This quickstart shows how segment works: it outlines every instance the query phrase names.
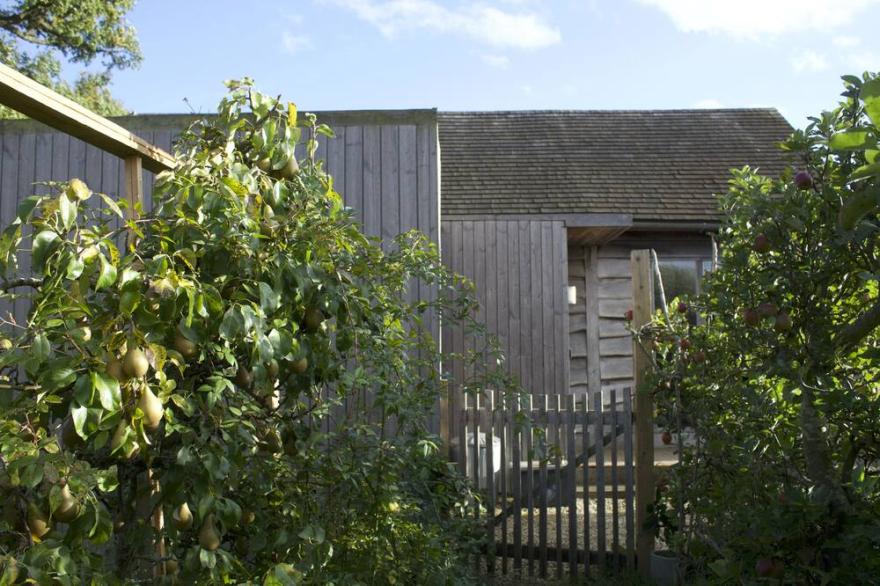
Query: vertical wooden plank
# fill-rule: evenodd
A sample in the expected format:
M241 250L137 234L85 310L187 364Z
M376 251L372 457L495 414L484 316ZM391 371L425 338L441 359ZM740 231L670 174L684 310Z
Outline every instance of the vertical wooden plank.
M354 210L355 216L362 225L364 221L363 196L364 178L364 164L365 160L363 126L351 126L346 128L344 140L344 158L345 190L343 194L346 205Z
M531 264L531 285L532 289L531 304L531 339L528 347L531 358L532 385L531 392L545 394L549 391L545 388L544 373L544 358L543 325L544 299L542 286L541 257L541 222L530 222L530 248L529 253Z
M530 223L526 221L518 221L519 238L518 257L518 266L519 280L521 284L520 293L520 309L521 313L520 336L520 379L527 393L537 392L532 382L532 350L533 346L531 308L533 302L532 289L530 242L531 238Z
M381 236L382 221L381 216L382 173L381 164L381 129L377 126L365 126L363 130L363 188L361 202L363 213L363 223L365 232L371 236Z
M466 396L463 396L459 404L461 406L457 412L462 416L455 418L460 421L458 428L458 437L459 441L458 458L458 462L460 471L463 476L467 477L467 463L469 456L467 451L469 448L466 437L469 417L468 404Z
M20 151L18 159L18 174L17 199L18 203L36 192L34 184L36 160L36 135L32 132L22 134L19 145ZM21 299L14 302L14 315L17 323L22 324L26 322L28 312L30 308L26 300ZM31 254L19 254L19 271L21 275L31 276ZM31 236L32 228L28 225L24 225L22 231L21 249L26 250L31 248Z
M513 528L514 550L514 557L513 566L516 573L521 577L522 569L522 495L521 443L523 436L516 424L518 414L521 408L521 399L518 395L511 399L512 408L508 414L508 426L511 436L512 456L513 466L512 485L514 512Z
M455 263L451 268L459 274L464 274L464 258L465 254L464 241L464 222L455 221L452 226L452 240L453 258ZM453 389L453 403L458 404L461 400L461 385L464 378L464 365L462 359L459 358L455 360L453 367L453 379L455 382ZM459 354L463 352L464 346L464 333L461 325L455 325L452 339L452 351Z
M474 486L478 488L481 486L480 479L481 474L479 437L480 431L481 398L479 394L474 394L470 398L474 406L471 436L469 442L469 446L472 447L472 457L471 461L472 475L472 479ZM480 519L480 507L479 503L475 503L474 510L474 517L479 525ZM476 569L479 574L480 568L480 557L478 556L476 560Z
M70 179L69 158L69 148L71 139L69 135L58 132L52 133L52 150L51 173L51 179L55 181L66 181Z
M578 551L578 528L577 501L577 454L575 434L575 429L577 418L577 410L576 397L572 394L565 396L566 406L566 444L567 466L568 519L569 549L569 575L573 581L577 575L578 569L577 557ZM584 486L585 492L588 487Z
M562 502L564 494L564 487L562 481L563 474L562 457L563 443L562 436L562 412L563 406L561 402L562 395L557 394L552 395L555 419L553 427L553 446L555 453L554 463L555 467L554 476L555 513L556 541L556 573L557 579L562 579L563 561L562 557L563 547L562 531L563 527L562 508Z
M462 274L473 280L476 280L475 259L476 238L475 237L475 226L479 222L465 221L462 224ZM472 350L473 346L473 336L463 332L461 351L466 354ZM473 366L466 363L463 366L463 376L460 380L465 380L473 375Z
M599 272L598 251L596 245L584 250L586 275L585 283L587 329L587 360L588 390L592 393L601 389L601 362L600 351L599 310L598 293L599 287L598 270Z
M486 467L485 471L487 496L487 518L486 522L488 543L487 568L490 575L494 574L495 566L495 527L493 520L496 511L495 502L496 498L494 476L494 458L495 454L494 445L494 432L495 394L494 390L487 390L486 407L484 411L486 418L486 427L484 431L486 440Z
M17 180L18 168L17 161L19 149L18 148L20 135L16 133L4 133L2 137L2 161L0 161L0 191L5 197L0 198L0 222L4 228L12 222L15 216L17 201ZM4 299L0 304L0 316L5 320L9 320L14 310L14 303ZM10 331L5 331L5 335L11 335Z
M510 452L509 447L510 431L507 425L507 415L510 409L510 400L504 393L498 391L498 411L495 416L497 432L501 440L501 451L500 455L501 471L499 476L501 496L500 508L504 512L501 524L502 548L501 571L505 576L508 572L508 517L507 510L509 506L508 491L509 484L508 480L510 468L509 462Z
M654 533L647 525L650 507L654 504L655 494L653 471L654 462L653 411L653 403L650 391L646 386L647 376L651 367L651 357L638 341L634 339L634 367L636 399L635 404L636 426L636 495L637 557L639 573L646 578L650 575L650 556L654 546ZM632 250L631 255L631 267L633 283L633 327L637 330L650 321L653 310L653 286L650 260L652 253L648 250Z
M583 466L583 491L582 495L583 503L583 518L585 561L584 574L589 577L590 567L591 540L590 505L589 493L590 491L590 461L586 456L589 452L591 442L590 425L589 427L591 412L588 399L590 393L584 393L579 396L581 403L580 414L582 419L581 426L581 435L582 451L585 455Z
M529 569L529 577L534 576L535 564L534 519L534 488L535 484L534 471L534 441L533 426L536 421L534 407L534 395L529 394L527 401L526 434L527 480L526 492L527 510L528 530L527 530Z
M474 227L473 234L473 278L477 288L476 294L479 302L475 315L475 319L482 324L486 324L487 306L487 293L485 288L487 280L486 275L486 229L489 222L481 221L476 221L472 223ZM469 351L477 351L477 340L472 337L470 342ZM483 354L482 359L484 364L487 357Z
M619 529L619 508L618 501L619 497L618 478L618 439L617 428L618 424L617 391L614 389L610 389L610 424L612 432L611 451L611 476L610 480L612 492L612 547L611 551L615 554L615 559L614 569L619 571L618 559L617 555L620 550Z
M541 305L542 320L541 335L542 341L541 348L543 367L543 393L554 394L560 392L556 385L556 371L555 367L558 359L553 341L557 337L554 332L554 314L553 301L556 285L553 281L553 256L552 238L553 222L541 222L540 280L543 297Z
M401 223L400 224L399 144L398 125L383 125L381 129L381 204L379 216L381 227L381 236L383 240L383 248L390 249L391 240L400 233Z
M326 170L332 177L335 191L343 195L343 200L345 200L346 187L345 182L346 177L345 170L346 138L346 126L334 127L335 138L325 138L327 146Z
M605 493L606 489L605 482L604 457L604 419L602 395L601 391L592 392L593 402L593 414L595 418L595 432L594 441L596 448L596 496L597 512L596 516L598 564L601 571L605 569L606 541L606 534Z
M496 246L495 250L496 254L493 263L493 268L497 281L497 291L495 303L496 317L496 332L507 363L507 368L509 372L509 363L511 355L509 329L510 324L509 311L509 283L507 259L508 251L508 221L501 220L495 223Z
M540 495L539 500L540 511L539 532L539 539L541 548L540 555L540 577L547 579L548 561L548 498L548 472L547 468L548 458L547 450L549 437L548 428L548 395L543 394L538 396L539 406L539 418L540 426L544 434L544 450L542 450L539 467L540 471L539 480Z
M133 156L125 159L124 164L125 181L124 190L124 197L129 207L127 214L129 218L134 218L138 217L137 208L144 206L143 176L142 159L138 156Z
M507 256L506 261L507 269L505 281L508 285L508 313L504 319L508 322L508 370L522 380L520 367L521 361L520 341L522 325L521 319L520 292L521 286L519 272L520 257L519 250L519 236L518 223L514 221L506 221L508 238L507 245Z
M555 343L558 350L556 358L557 365L559 392L566 394L570 392L570 338L569 333L567 288L568 284L568 253L566 228L562 222L555 222L554 227L554 250L553 255L556 272L555 287L555 300L556 306L555 321Z
M635 556L634 535L634 495L633 444L633 436L632 389L626 387L623 392L624 442L625 486L625 495L626 555L627 569L633 569Z
M484 222L485 227L484 238L484 248L482 253L483 261L482 287L484 291L483 297L484 317L484 322L490 334L497 335L498 328L497 315L497 299L498 295L497 278L497 267L495 263L497 255L497 222L493 221Z

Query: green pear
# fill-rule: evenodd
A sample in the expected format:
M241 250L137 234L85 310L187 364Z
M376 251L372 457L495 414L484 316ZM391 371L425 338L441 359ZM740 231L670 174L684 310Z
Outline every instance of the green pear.
M85 182L77 178L70 179L70 181L66 190L66 194L70 200L77 201L84 201L90 198L92 192L88 187Z
M29 502L27 508L27 526L33 538L38 541L42 539L50 530L51 526L47 517L43 511L33 502Z
M220 536L215 526L213 514L208 514L201 526L198 537L199 539L199 544L202 548L210 551L214 551L219 548L221 541Z
M185 337L178 331L174 339L173 344L174 349L178 351L185 359L194 359L198 354L198 345L194 342Z
M280 170L280 174L282 178L288 180L292 179L296 176L299 171L299 166L295 156L291 156Z
M147 385L143 386L138 406L144 414L144 428L150 431L155 431L159 426L163 417L164 411L161 401L158 398Z
M187 502L184 502L173 512L172 516L175 528L181 531L187 530L191 528L193 524L193 516Z
M123 381L125 377L123 370L122 362L114 356L107 362L106 369L106 373L110 376L118 381Z
M149 363L144 352L139 348L132 346L127 352L123 360L123 371L126 376L130 378L140 378L145 376L149 368Z
M77 499L71 494L68 483L61 488L61 501L53 512L53 517L59 521L65 523L69 523L78 517L80 510L80 505Z

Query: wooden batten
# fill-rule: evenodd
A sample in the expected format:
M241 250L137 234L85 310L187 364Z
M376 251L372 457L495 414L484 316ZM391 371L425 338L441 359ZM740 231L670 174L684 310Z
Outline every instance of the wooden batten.
M136 156L142 160L144 169L155 172L172 169L177 163L172 155L142 139L124 128L44 86L11 68L0 63L0 103L5 105L29 117L100 148L121 158Z

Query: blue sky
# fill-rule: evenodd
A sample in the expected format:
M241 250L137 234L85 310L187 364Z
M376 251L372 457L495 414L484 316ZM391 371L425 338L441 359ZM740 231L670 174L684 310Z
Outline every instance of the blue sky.
M837 102L840 74L880 69L880 43L876 35L880 14L880 0L425 0L209 0L140 0L129 17L139 34L145 59L140 69L116 73L113 92L137 113L212 111L224 92L222 80L250 75L263 91L282 94L305 110L438 107L442 110L519 109L606 109L776 106L795 125Z

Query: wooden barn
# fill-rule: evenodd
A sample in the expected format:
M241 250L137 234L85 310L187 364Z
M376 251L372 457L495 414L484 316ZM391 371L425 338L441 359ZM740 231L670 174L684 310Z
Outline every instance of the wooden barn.
M510 368L532 394L563 394L632 384L632 343L622 323L631 298L629 251L634 248L655 248L673 291L696 290L699 275L711 268L711 235L719 220L715 194L725 189L729 169L748 164L776 174L786 165L775 145L792 131L780 114L772 109L733 110L615 111L438 112L433 110L322 112L318 118L335 129L337 137L323 143L317 155L325 160L336 185L369 234L387 238L416 227L440 246L446 264L476 282L484 322L499 338ZM34 183L81 177L95 190L121 196L124 166L118 157L29 119L0 121L0 224L11 222L19 200L44 188ZM175 138L196 117L187 115L147 115L118 118L114 122L169 151ZM461 351L469 344L461 332L448 328L441 335L446 350ZM151 172L144 170L146 206L150 207ZM454 364L449 367L457 381L465 374ZM431 291L414 291L415 296L428 297Z
M532 394L563 394L633 385L633 341L624 326L624 316L632 301L630 250L656 249L668 297L697 290L700 276L712 266L712 233L718 229L719 215L716 194L725 191L730 169L750 165L770 174L780 173L787 163L777 146L793 129L775 109L732 109L724 110L471 112L438 114L441 161L441 241L444 260L450 267L475 281L486 325L499 337L511 370ZM459 352L468 345L458 331L443 333L446 347Z

